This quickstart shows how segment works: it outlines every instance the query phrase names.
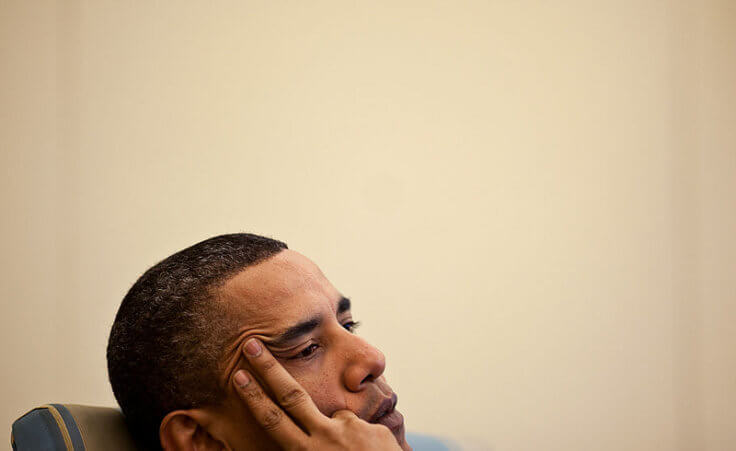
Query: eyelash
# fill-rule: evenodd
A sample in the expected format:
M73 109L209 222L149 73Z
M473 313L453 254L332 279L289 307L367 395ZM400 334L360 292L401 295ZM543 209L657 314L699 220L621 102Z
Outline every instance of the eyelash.
M314 342L307 347L303 350L294 356L287 359L289 360L302 360L309 359L320 346ZM354 321L348 321L341 326L351 333L355 333L355 330L360 326L360 322Z
M358 321L348 321L341 326L352 333L355 333L355 330L362 324Z

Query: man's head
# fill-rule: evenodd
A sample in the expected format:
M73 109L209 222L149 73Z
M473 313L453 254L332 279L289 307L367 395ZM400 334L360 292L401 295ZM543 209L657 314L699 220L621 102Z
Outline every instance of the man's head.
M316 265L281 242L250 234L232 234L209 239L173 255L147 271L134 285L124 299L114 323L108 347L108 368L113 389L134 434L149 447L157 447L159 435L168 444L199 442L216 448L222 444L235 449L266 449L274 444L256 424L232 388L232 377L237 369L248 367L240 351L249 337L259 338L308 392L322 412L328 415L339 409L348 409L369 421L381 404L394 394L382 376L385 365L384 357L379 351L352 333L354 324L350 310L350 302L333 287ZM403 425L398 425L394 431L399 441L403 442Z

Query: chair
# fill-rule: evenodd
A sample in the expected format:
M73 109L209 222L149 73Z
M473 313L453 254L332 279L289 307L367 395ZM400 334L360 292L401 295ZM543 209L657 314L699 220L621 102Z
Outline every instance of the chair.
M11 438L12 448L16 451L101 451L136 451L136 446L126 427L123 416L119 409L71 404L47 404L29 411L13 423ZM447 451L458 448L448 441L426 435L407 433L407 440L413 447L415 451Z

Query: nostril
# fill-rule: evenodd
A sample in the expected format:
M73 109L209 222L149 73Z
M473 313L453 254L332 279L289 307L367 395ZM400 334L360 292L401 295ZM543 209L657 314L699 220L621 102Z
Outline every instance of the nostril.
M365 342L360 338L354 335L349 335L355 340L348 356L348 360L344 375L344 383L346 388L351 391L357 392L367 387L381 377L385 369L385 358L379 350Z

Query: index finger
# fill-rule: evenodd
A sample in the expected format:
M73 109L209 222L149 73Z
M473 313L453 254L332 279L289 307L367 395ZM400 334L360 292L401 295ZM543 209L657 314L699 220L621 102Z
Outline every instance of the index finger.
M319 410L309 395L304 389L282 366L258 339L250 338L244 348L244 353L252 368L253 372L260 376L266 386L274 393L277 403L309 431L323 424L328 420Z

